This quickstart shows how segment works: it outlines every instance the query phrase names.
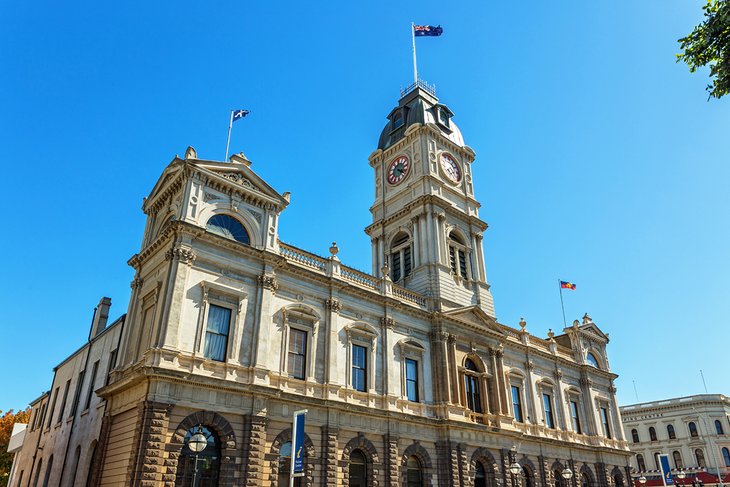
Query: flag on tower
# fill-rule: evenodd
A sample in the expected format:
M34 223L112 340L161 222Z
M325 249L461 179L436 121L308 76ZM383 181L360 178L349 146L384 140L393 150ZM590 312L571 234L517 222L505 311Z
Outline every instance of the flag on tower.
M427 36L441 36L443 32L442 26L418 25L413 25L414 32L415 37Z
M236 121L247 116L250 112L247 110L239 109L241 110L233 110L232 113L232 121Z
M566 289L575 290L576 288L576 284L570 282L562 281L561 279L560 284L561 289Z

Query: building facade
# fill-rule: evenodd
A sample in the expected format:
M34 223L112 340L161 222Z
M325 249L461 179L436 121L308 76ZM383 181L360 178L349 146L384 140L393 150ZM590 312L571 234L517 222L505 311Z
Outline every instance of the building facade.
M630 441L630 447L634 455L631 462L636 477L643 474L646 478L656 477L660 468L657 455L664 454L668 455L672 469L677 471L681 470L693 477L700 472L725 475L730 473L730 398L719 394L704 394L624 406L620 408L622 417L625 437Z
M128 262L136 270L128 312L114 332L119 338L108 383L94 385L98 401L95 430L83 433L87 447L78 463L85 485L188 486L196 475L204 485L288 486L292 411L307 408L304 475L295 485L414 486L568 487L560 472L570 468L572 487L620 487L627 484L630 451L624 436L607 354L608 338L587 314L557 335L532 336L523 320L514 328L496 321L481 239L488 225L480 219L471 170L476 154L466 145L449 109L421 81L406 91L390 114L369 162L374 171L373 223L365 229L372 242L372 274L361 272L340 262L336 243L324 258L278 240L279 216L289 203L289 194L280 194L256 174L243 153L223 162L200 159L193 148L167 166L142 206L148 218L141 249ZM47 446L41 452L26 440L22 453L32 477L48 478L49 485L83 485L80 477L49 469ZM199 431L208 437L208 445L197 458L186 442ZM68 379L56 377L51 395ZM520 464L520 474L509 473L508 465ZM34 408L50 403L46 396Z

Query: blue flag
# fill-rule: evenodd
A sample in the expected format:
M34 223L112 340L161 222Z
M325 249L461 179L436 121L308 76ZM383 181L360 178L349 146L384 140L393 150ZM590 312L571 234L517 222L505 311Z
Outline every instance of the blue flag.
M438 36L442 35L443 31L442 27L440 26L418 25L414 25L414 34L416 37L427 36Z
M304 431L305 419L307 411L305 410L295 411L293 419L292 458L292 472L296 478L296 476L303 476L304 462L304 450L305 433Z
M249 114L249 110L244 110L240 109L242 110L236 110L232 111L232 121L236 121L242 118L243 118Z

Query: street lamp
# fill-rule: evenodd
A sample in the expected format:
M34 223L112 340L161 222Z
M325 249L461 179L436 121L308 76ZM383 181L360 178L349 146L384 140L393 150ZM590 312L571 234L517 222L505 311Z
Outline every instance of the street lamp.
M198 425L197 432L187 440L187 446L194 454L194 473L192 486L196 487L198 483L198 454L204 450L207 447L208 441L202 429L202 425Z
M638 479L638 481L642 486L646 484L647 480L645 476L643 475L641 475Z
M561 475L566 481L570 480L573 476L573 473L571 469L567 466L562 470Z
M686 474L683 469L680 468L679 472L678 472L674 475L676 476L678 480L683 480L686 476ZM684 482L681 482L680 485L684 485Z

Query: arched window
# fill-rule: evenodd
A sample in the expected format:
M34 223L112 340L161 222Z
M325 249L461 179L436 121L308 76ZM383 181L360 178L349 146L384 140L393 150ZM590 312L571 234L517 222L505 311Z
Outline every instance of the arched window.
M292 450L292 443L289 441L281 445L279 452L278 479L277 483L278 487L289 487L290 483L291 456ZM301 487L302 477L296 477L294 480L294 487Z
M399 232L393 240L391 246L391 264L392 270L391 274L392 280L396 282L410 275L412 267L412 255L411 242L408 234L404 232Z
M670 424L671 425L667 425L667 431L669 439L676 439L676 435L674 427Z
M94 482L93 475L93 471L96 460L97 452L97 442L95 439L91 444L88 454L88 466L86 474L85 485L87 487L91 487Z
M715 420L715 425L716 431L718 435L724 435L724 432L722 424L720 420Z
M523 481L522 483L522 487L534 487L534 479L529 469L524 466L523 465L522 472L522 477Z
M350 453L349 474L349 487L367 487L367 463L365 455L359 449L355 449Z
M80 445L76 447L74 456L73 465L73 469L71 475L71 485L76 485L76 481L75 483L79 463L81 452L81 447Z
M216 487L218 484L220 465L220 443L215 433L210 430L205 426L201 425L190 428L187 432L183 441L183 446L178 461L176 480L175 485L179 487L201 486ZM201 433L207 438L207 445L203 450L196 453L189 448L188 443L191 437L197 433Z
M567 487L566 481L562 476L562 470L558 468L553 471L553 473L554 483L555 487Z
M250 244L250 237L244 226L236 219L228 215L221 214L212 216L207 222L206 229L211 232L221 236L227 238L246 244Z
M486 478L486 474L485 470L483 466L480 462L477 462L476 465L474 483L474 487L487 487Z
M636 458L637 460L637 465L639 472L645 472L646 470L646 466L645 461L642 454L637 454Z
M41 468L43 463L42 459L40 459L36 470L34 479L33 484L34 487L38 487L38 482L40 475Z
M593 353L589 352L588 351L586 358L586 362L587 360L588 364L596 368L600 368L599 363L597 359Z
M700 449L696 449L695 452L697 467L701 468L705 468L706 466L704 454L702 450Z
M650 427L649 430L650 441L657 441L657 437L655 428L654 427Z
M623 475L619 474L621 473L616 473L613 477L615 487L624 487Z
M420 462L416 456L410 456L407 461L406 470L406 487L423 487L423 482L422 467Z
M681 469L683 468L683 464L680 452L675 450L674 452L673 450L673 459L675 464L675 468L677 469Z
M584 473L581 477L582 482L581 483L581 487L593 487L592 484L591 479L588 475Z
M689 422L688 427L690 434L690 436L695 438L698 437L698 433L696 425L694 422Z
M453 232L449 233L448 241L450 265L452 273L465 279L468 279L467 269L466 252L467 248L462 238Z
M482 413L482 407L480 390L479 377L477 374L480 372L477 366L471 359L467 359L464 366L465 370L464 377L466 405L469 409L477 413Z
M725 464L726 467L730 467L730 452L727 447L723 447L722 450L722 454Z
M639 435L637 429L632 429L631 432L632 439L633 443L638 443L640 442Z
M43 487L48 487L49 485L49 481L52 470L53 464L53 455L51 455L49 459L45 474L43 483Z

